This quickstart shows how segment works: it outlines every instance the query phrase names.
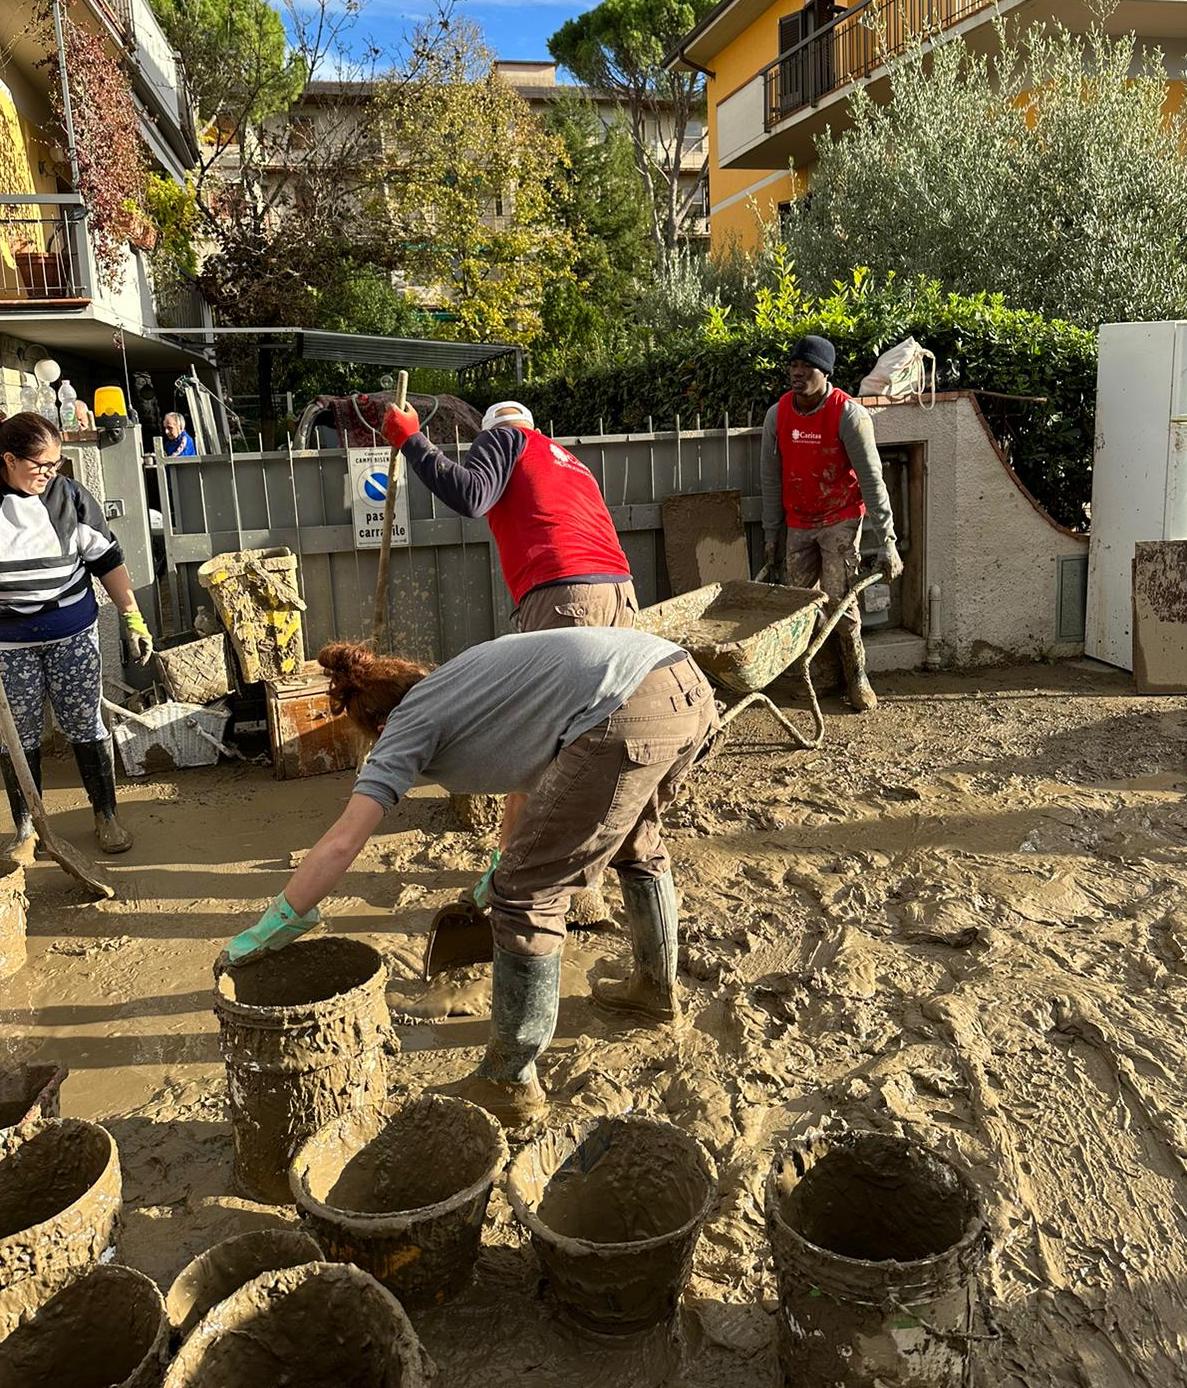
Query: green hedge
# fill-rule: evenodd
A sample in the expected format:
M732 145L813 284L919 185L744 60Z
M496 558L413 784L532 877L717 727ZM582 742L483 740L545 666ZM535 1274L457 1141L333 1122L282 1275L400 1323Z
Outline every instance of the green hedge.
M875 290L861 274L827 300L807 300L792 283L760 295L754 322L735 330L726 313L715 313L694 340L641 354L637 359L600 371L534 382L519 389L541 425L563 435L595 432L602 421L607 432L644 430L650 417L655 428L691 427L698 413L703 427L719 427L727 413L732 427L760 423L767 408L786 387L786 361L789 345L803 333L821 333L833 341L838 351L837 384L853 391L883 349L911 335L937 356L937 389L973 389L1010 396L1043 397L1042 402L982 398L986 416L1025 484L1058 522L1083 529L1091 491L1096 355L1095 335L1075 326L1006 307L998 296L949 296L928 280L905 286L888 283Z

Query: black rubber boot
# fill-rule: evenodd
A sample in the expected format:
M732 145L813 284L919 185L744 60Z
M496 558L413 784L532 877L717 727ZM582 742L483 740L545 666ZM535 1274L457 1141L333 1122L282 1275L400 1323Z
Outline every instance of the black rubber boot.
M509 1127L520 1126L543 1113L547 1103L536 1072L536 1059L546 1049L554 1034L559 1006L562 949L546 955L524 955L508 951L495 944L492 971L491 1031L486 1053L474 1074L439 1090L467 1100L483 1108Z
M629 1013L656 1022L675 1022L682 1016L677 989L678 939L678 911L673 877L670 870L658 877L643 879L622 877L621 882L634 959L634 970L626 980L599 979L595 982L591 996L596 1005L612 1011Z
M836 633L837 645L841 659L849 704L858 712L869 712L877 707L877 698L869 682L865 666L865 652L859 628L848 626L838 626Z
M0 765L14 823L14 835L4 847L3 853L12 862L22 866L31 866L34 859L37 840L28 805L17 780L16 772L10 757L5 753L0 755ZM37 791L41 791L41 756L39 748L24 751Z
M134 842L132 836L118 821L116 810L115 774L111 739L72 744L82 780L94 812L96 836L101 850L108 854L119 854L129 850Z

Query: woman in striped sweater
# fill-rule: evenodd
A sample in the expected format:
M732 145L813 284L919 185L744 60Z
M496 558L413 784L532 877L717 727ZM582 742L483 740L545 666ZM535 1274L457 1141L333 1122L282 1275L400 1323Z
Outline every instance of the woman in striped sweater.
M99 580L119 612L133 656L144 664L152 654L152 639L137 604L122 553L95 498L74 479L59 475L62 436L54 425L38 414L22 412L0 422L0 670L25 754L40 789L40 750L47 696L59 726L73 746L82 780L94 811L97 840L104 853L121 853L132 847L132 838L117 819L112 746L101 713L102 683L97 629L98 607L92 580ZM14 819L15 835L7 850L9 858L26 864L32 860L35 843L33 825L6 748L0 752L0 765Z

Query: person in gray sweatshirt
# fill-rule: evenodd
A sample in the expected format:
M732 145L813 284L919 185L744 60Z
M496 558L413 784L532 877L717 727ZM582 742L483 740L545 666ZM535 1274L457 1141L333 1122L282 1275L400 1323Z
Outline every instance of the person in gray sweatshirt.
M859 569L862 520L867 516L880 543L878 561L888 583L900 575L903 567L897 548L893 517L869 411L830 382L837 356L832 342L809 334L791 349L790 388L768 411L764 422L760 461L765 559L769 570L775 571L780 531L786 526L785 583L795 587L822 589L830 598L830 611L851 586ZM877 701L866 673L859 612L856 604L837 622L836 633L850 705L860 713L874 709Z
M490 1041L478 1071L447 1088L515 1127L542 1112L545 1100L534 1063L552 1039L557 1017L566 910L571 894L611 867L619 874L635 962L629 978L595 982L593 1001L602 1009L661 1025L678 1020L676 895L659 815L719 725L711 687L686 650L641 630L590 627L513 634L472 647L434 670L400 659L378 657L360 643L335 643L318 656L330 677L330 705L376 739L342 815L306 857L259 922L230 941L226 954L234 965L283 946L319 921L318 903L333 890L384 817L418 780L430 781L456 793L523 793L527 798L490 882L489 903L494 944Z

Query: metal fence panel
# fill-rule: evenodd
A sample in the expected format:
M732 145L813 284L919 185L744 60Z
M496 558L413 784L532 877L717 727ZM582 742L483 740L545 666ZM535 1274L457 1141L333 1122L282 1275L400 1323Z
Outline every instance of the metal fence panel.
M343 448L297 453L288 450L156 460L161 471L167 562L178 598L177 622L187 629L198 606L209 604L196 578L199 566L217 553L249 548L289 547L298 557L307 651L312 656L326 641L367 636L372 624L378 551L354 548L346 453ZM759 429L724 429L558 439L588 466L601 487L628 557L642 606L671 596L662 538L661 503L666 496L732 488L742 492L744 517L751 532L759 516ZM398 648L413 658L441 662L473 644L510 630L511 605L486 522L452 514L413 475L409 480L410 546L393 551L390 578L391 629ZM449 457L465 456L467 445L443 447Z

